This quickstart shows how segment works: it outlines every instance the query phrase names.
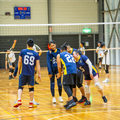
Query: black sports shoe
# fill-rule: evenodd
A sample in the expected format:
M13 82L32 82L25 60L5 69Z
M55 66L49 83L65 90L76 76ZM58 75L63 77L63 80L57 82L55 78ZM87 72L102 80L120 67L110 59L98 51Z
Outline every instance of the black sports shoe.
M82 97L78 102L78 103L82 103L86 101L88 99L84 96L82 96Z
M74 103L75 102L79 101L78 100L77 98L73 96Z
M100 67L97 69L101 69L101 67Z
M9 79L12 79L12 75L11 76L10 74Z
M91 102L87 100L86 101L84 104L85 105L91 105Z
M104 95L102 98L105 104L106 102L107 104L107 99Z
M67 107L66 106L66 110L70 109L72 107L76 106L76 104L73 100L73 98L70 102L69 100L69 103Z
M39 83L35 81L35 84L39 84Z
M69 104L69 101L66 102L68 103L64 105L65 109Z

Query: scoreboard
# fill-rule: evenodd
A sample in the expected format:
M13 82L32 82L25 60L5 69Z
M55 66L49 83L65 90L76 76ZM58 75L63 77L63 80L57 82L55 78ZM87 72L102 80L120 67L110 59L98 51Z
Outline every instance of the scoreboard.
M31 19L31 11L30 7L14 7L14 19Z

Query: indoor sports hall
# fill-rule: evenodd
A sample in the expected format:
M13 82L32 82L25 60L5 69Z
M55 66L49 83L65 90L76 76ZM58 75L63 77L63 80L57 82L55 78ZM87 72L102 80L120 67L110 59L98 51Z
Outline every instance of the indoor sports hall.
M0 0L0 120L73 120L120 120L120 0ZM73 79L73 73L69 73L69 70L73 71L74 68L77 71L81 71L81 74L76 72L75 76L80 75L81 77L77 81L77 77ZM69 68L62 57L63 53L70 66L74 65L74 67ZM74 83L76 88L72 87ZM72 77L65 77L71 75Z

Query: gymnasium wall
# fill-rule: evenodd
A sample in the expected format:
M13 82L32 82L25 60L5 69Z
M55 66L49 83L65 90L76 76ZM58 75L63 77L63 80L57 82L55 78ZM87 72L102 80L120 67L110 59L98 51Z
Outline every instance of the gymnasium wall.
M120 50L110 50L110 64L113 65L120 65ZM105 45L108 47L109 42L111 34L111 33L113 26L114 25L105 25L104 29L105 33ZM115 30L114 30L112 38L110 47L113 48L117 47L116 48L120 47L120 42L119 42L117 37L116 34ZM119 0L109 0L108 3L111 10L117 9L118 4ZM104 15L104 21L107 22L112 22L112 20L110 16L109 12L105 12ZM119 36L119 40L120 38L120 25L116 25L116 29ZM111 11L111 13L114 21L115 18L116 12L117 11ZM120 22L120 11L119 9L118 15L116 21L116 22ZM108 8L106 3L104 0L104 7L105 11L108 11Z

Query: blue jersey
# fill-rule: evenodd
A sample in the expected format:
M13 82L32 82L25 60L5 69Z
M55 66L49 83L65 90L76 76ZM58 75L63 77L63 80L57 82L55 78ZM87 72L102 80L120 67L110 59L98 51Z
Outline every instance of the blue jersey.
M21 74L30 76L34 76L34 71L36 63L37 62L35 61L40 59L40 57L37 52L33 51L35 50L28 49L25 49L21 50L21 51L19 55L22 57L22 70Z
M78 49L72 48L72 50L70 54L74 55L73 54L73 52Z
M81 70L82 71L84 75L86 75L90 74L89 67L87 63L86 62L87 59L90 59L85 55L81 55L78 62L76 62L76 63L78 70ZM93 75L98 73L98 72L95 66L93 64L92 67L92 71Z
M61 53L60 54L60 59L63 65L64 69L64 75L71 74L75 73L76 75L77 71L76 64L74 59L72 55L66 51L65 51Z
M57 47L56 51L51 50L47 52L47 64L48 72L49 74L53 74L54 68L55 67L57 67L57 63L56 60L57 56L60 52L60 49L58 48ZM50 51L51 51L51 52L50 53Z

